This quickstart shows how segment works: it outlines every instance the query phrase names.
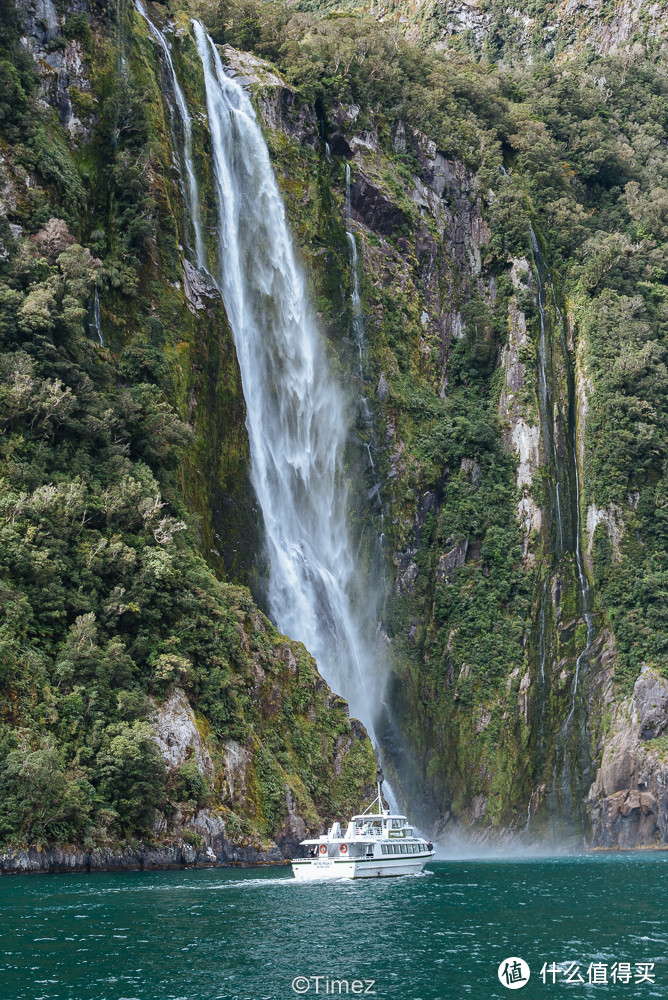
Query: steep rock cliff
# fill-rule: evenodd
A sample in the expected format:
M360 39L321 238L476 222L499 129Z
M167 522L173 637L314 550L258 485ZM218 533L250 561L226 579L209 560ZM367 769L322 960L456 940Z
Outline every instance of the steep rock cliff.
M319 109L321 142L266 109L286 100L268 96L266 69L249 83L254 87L286 195L289 213L314 282L322 319L335 343L336 362L352 373L357 419L348 462L359 484L356 517L360 563L373 573L380 539L384 569L383 639L390 680L378 730L397 791L439 830L447 822L589 838L588 815L602 788L597 779L612 714L623 701L630 667L619 667L610 589L601 598L591 587L607 579L600 533L604 531L615 559L629 558L633 546L624 525L639 502L635 486L624 500L597 507L592 497L606 439L599 434L605 372L592 358L591 325L596 308L572 281L577 297L568 298L547 259L551 255L549 226L532 237L536 223L519 168L474 171L404 120L382 123L357 103L336 104ZM361 263L364 338L352 309L355 260ZM354 233L358 255L351 257L345 231ZM341 341L341 316L347 309L349 336ZM618 551L622 537L627 538L627 558ZM645 496L653 503L653 472ZM302 103L299 115L312 122Z
M365 731L323 682L308 651L278 634L243 589L220 581L262 576L261 531L249 481L244 403L232 338L219 294L205 272L193 267L172 97L156 47L131 4L110 12L26 1L7 22L3 71L14 91L14 108L2 116L2 390L4 449L2 576L7 616L3 633L0 791L3 803L3 871L277 861L332 818L353 811L372 791L375 759ZM203 192L211 176L202 168Z
M276 28L242 11L243 43L272 52L278 65L233 46L233 28L213 22L230 70L254 93L292 229L305 263L330 363L347 389L352 426L346 456L359 599L377 604L386 688L379 687L376 727L396 792L422 822L439 831L453 821L479 830L590 833L594 843L654 843L662 835L662 703L644 740L627 699L647 666L659 689L665 668L665 196L659 167L666 123L661 65L640 46L610 58L523 69L511 80L463 57L435 60L364 21L295 19ZM6 519L31 541L59 502L68 543L95 574L140 550L144 572L156 579L149 600L127 575L115 582L104 611L120 615L131 664L106 631L98 637L98 604L57 605L48 640L13 633L5 750L11 782L23 777L15 731L28 720L35 690L22 660L27 650L40 659L38 700L49 726L71 725L73 676L139 669L141 692L153 701L108 700L98 714L130 728L150 759L140 722L161 706L177 712L179 754L161 739L164 793L154 821L204 858L272 858L271 837L287 851L327 816L350 809L363 793L374 764L364 735L320 681L306 652L279 638L249 600L247 592L213 583L219 577L250 584L262 601L264 565L248 466L237 362L220 300L206 274L192 267L177 123L163 61L142 20L127 6L119 19L93 18L90 38L79 20L35 86L58 108L18 152L3 141L3 237L11 257L12 320L26 340L87 325L86 374L104 372L104 401L121 388L158 385L159 421L145 397L111 413L118 428L105 443L148 465L155 482L136 465L143 525L127 522L78 541L90 507L58 492L52 469L25 480L18 461ZM163 8L150 11L166 27L175 67L193 114L194 158L201 189L209 263L215 262L211 162L202 83L185 9L166 22ZM107 747L80 738L54 766L84 797L114 786ZM64 364L45 372L28 421L53 446ZM202 622L188 606L187 629L164 628L184 604L161 604L179 573L193 591L194 570L182 547L199 551L197 599L208 615ZM26 412L16 405L33 370L9 366L10 426L18 449ZM517 54L559 48L542 26L522 22ZM167 444L157 456L126 422L138 405ZM462 5L476 44L491 46L484 5ZM50 56L36 9L26 8L28 46ZM70 313L69 295L90 306L90 318ZM87 593L79 574L65 579L71 593ZM47 754L48 747L22 744L22 752ZM126 729L107 734L125 747Z
M543 57L564 59L589 47L597 52L606 54L635 43L666 36L666 4L661 2L647 3L642 0L599 0L587 4L579 0L562 0L558 3L533 3L530 8L505 4L497 0L435 0L429 3L413 0L388 5L381 1L373 6L373 13L381 22L398 24L412 39L427 40L444 49L463 50L500 61L529 60Z

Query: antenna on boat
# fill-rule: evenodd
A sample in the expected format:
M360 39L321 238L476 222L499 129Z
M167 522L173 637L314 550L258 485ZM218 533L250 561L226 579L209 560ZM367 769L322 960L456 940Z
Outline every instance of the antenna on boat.
M376 781L377 785L377 796L367 807L361 815L365 816L370 813L374 806L378 803L378 815L382 817L385 813L382 796L382 788L384 780L384 775L381 767L379 764L377 767Z
M379 816L383 814L382 788L384 780L384 774L381 766L378 764L376 778L378 790L378 810Z

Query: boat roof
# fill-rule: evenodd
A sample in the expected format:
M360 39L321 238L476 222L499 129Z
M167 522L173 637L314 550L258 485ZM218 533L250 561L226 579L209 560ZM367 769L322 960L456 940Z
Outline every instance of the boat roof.
M354 815L351 819L351 823L357 820L365 822L381 821L385 820L396 819L402 820L408 823L407 817L405 815L397 814L392 814L386 811L381 814L366 813Z

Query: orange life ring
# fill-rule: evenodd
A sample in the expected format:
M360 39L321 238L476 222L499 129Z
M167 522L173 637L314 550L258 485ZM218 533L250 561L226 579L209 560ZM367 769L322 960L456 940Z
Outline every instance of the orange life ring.
M325 855L327 852L327 848L324 844L320 846L319 851L321 855Z
M341 844L340 847L340 852L343 854L347 853L348 847L346 844Z

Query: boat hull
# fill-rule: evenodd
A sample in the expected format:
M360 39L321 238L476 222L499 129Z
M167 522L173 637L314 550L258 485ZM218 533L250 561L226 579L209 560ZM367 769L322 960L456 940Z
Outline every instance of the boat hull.
M292 862L293 873L298 881L318 881L338 879L393 877L412 874L418 874L432 855L422 857L380 858L355 860L323 859L296 861Z

